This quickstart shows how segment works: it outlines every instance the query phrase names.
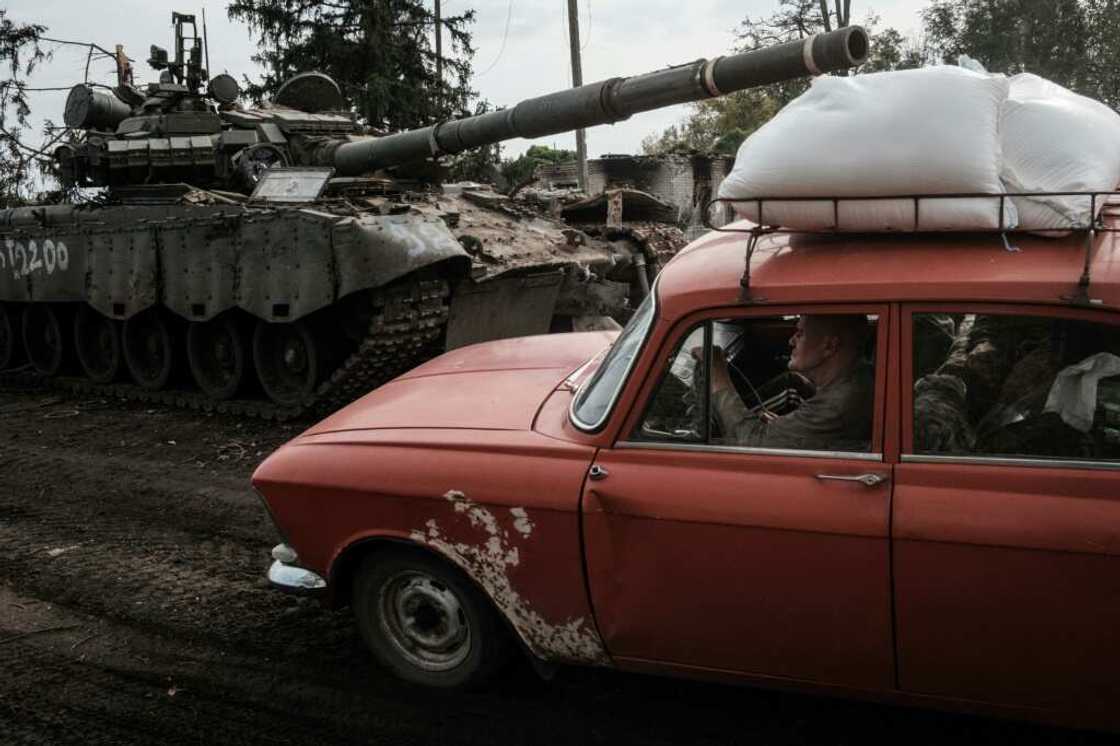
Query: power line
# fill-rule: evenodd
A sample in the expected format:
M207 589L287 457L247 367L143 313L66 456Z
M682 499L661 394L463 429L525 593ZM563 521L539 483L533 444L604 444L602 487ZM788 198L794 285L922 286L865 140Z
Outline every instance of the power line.
M499 62L505 50L511 21L513 0L509 0L507 7L507 15L503 37L498 55L486 70L475 76L480 77L490 72Z

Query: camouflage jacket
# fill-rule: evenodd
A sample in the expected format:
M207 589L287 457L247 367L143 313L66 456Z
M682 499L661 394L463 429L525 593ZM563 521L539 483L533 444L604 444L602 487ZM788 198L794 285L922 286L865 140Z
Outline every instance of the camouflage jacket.
M810 450L867 451L870 445L874 374L870 365L858 365L848 373L820 389L797 409L768 423L749 411L735 391L726 388L712 395L712 406L724 433L724 442L729 445Z

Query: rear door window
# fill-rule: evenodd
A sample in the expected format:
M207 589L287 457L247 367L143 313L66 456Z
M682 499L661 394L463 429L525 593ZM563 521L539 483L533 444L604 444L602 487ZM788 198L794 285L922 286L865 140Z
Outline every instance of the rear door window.
M914 454L1103 461L1120 461L1120 330L1112 324L1052 316L976 313L917 313L913 315L913 450Z

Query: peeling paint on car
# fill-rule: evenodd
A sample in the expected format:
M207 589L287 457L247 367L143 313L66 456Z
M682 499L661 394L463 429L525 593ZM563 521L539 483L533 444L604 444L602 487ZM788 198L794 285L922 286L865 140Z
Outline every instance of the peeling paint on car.
M514 516L514 529L519 532L522 536L527 538L531 535L534 525L524 508L516 507L510 509L510 514Z
M482 529L486 538L478 543L456 541L446 534L435 518L425 521L425 529L411 532L411 538L438 550L450 558L479 583L535 655L543 659L598 664L609 664L604 646L592 622L580 616L555 625L545 619L515 590L509 577L509 570L519 565L521 560L520 548L513 545L510 532L502 528L493 512L469 499L461 490L449 490L443 497L453 503L454 512L466 515L472 527ZM522 538L531 536L534 525L524 508L511 509L514 532Z

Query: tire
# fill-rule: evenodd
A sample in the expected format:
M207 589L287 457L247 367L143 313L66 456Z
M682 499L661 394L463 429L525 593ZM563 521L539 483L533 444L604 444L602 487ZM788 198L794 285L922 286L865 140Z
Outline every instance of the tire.
M134 382L147 391L159 391L167 387L175 370L178 354L178 342L170 316L159 307L152 307L123 322L122 345L126 366Z
M312 398L323 377L324 365L319 342L323 335L317 335L307 320L274 323L258 320L252 336L252 357L257 376L267 396L275 403L282 406L298 406Z
M73 335L75 352L82 370L89 379L100 384L108 384L117 379L124 367L120 323L102 315L88 306L83 305L74 316Z
M65 330L69 328L62 320L64 312L62 305L45 303L34 303L27 306L23 313L21 321L23 348L32 367L43 376L52 377L61 373L67 365L67 340Z
M188 362L194 381L202 392L215 401L233 399L246 385L252 365L248 336L243 330L243 325L234 316L227 315L204 322L191 322L188 326L186 345Z
M444 561L417 550L395 549L390 552L375 553L363 561L355 578L352 603L364 642L380 664L406 682L431 688L452 689L476 688L488 681L508 659L510 648L508 634L489 601L461 572Z

